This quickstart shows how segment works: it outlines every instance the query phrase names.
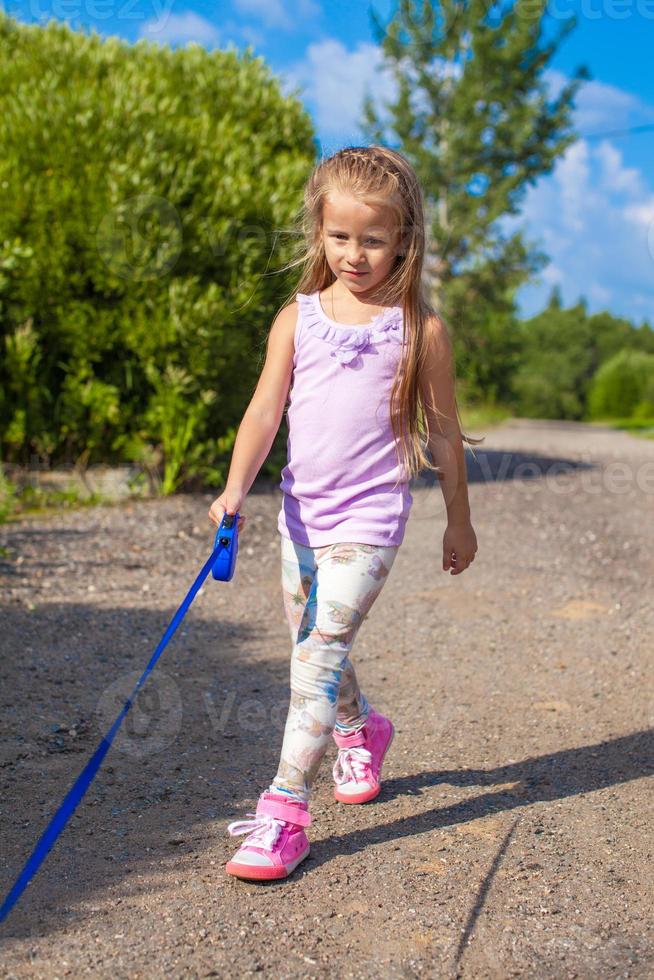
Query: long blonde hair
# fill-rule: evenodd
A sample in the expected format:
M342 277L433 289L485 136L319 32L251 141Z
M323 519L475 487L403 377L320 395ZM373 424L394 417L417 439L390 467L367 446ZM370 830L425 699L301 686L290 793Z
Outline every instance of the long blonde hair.
M292 229L300 238L298 253L284 268L303 267L298 283L281 308L293 301L297 292L308 294L326 289L336 280L326 260L322 239L323 206L328 193L333 190L349 194L370 205L380 205L390 208L400 230L400 252L391 271L382 285L382 305L402 307L404 316L403 355L398 366L390 398L391 425L405 468L406 480L416 476L425 468L440 472L440 467L432 465L424 450L430 432L418 380L427 355L426 318L435 313L426 298L422 276L425 250L424 198L419 181L411 165L400 153L380 145L344 147L315 166L305 186L304 199ZM484 441L468 437L459 425L462 439L472 446ZM445 415L433 405L430 410L436 415ZM459 410L455 395L455 409L460 422Z

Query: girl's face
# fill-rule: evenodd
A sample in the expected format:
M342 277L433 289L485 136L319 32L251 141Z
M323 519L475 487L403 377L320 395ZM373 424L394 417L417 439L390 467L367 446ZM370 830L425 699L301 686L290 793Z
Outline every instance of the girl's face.
M362 298L372 294L393 268L399 249L399 235L394 216L388 208L365 204L353 196L331 190L324 202L321 235L327 261L335 277L351 292Z

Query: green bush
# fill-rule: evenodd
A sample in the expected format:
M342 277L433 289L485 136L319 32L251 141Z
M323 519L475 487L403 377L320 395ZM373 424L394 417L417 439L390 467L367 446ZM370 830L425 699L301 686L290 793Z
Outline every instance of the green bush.
M292 284L288 273L274 274L289 258L291 243L278 235L295 213L316 154L311 118L296 97L284 96L264 60L247 51L207 51L197 45L174 51L145 41L130 45L118 39L83 35L54 20L44 27L23 25L0 13L0 337L0 451L9 462L28 466L35 455L54 466L160 458L164 493L197 476L211 480L224 473L226 436L237 424L257 382L271 320Z
M619 352L600 366L593 379L589 390L588 401L589 416L593 419L610 418L654 418L654 355L635 350L626 349Z
M8 478L1 463L0 464L0 523L4 522L13 514L16 509L17 503L17 488L13 482Z

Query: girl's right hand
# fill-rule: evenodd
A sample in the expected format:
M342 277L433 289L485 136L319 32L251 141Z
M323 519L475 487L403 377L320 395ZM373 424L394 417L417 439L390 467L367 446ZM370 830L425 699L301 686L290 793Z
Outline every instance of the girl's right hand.
M211 522L217 527L221 525L224 514L233 515L239 510L242 505L244 497L231 491L225 490L212 504L209 510L208 515ZM246 517L240 515L237 529L239 534L240 533L246 521Z

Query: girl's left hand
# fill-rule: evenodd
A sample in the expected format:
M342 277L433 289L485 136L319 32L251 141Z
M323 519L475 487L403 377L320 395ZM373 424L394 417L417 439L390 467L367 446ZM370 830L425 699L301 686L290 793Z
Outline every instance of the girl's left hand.
M456 575L467 569L474 559L477 548L477 539L470 521L463 524L448 524L444 533L443 542L443 570L452 569L451 574Z

